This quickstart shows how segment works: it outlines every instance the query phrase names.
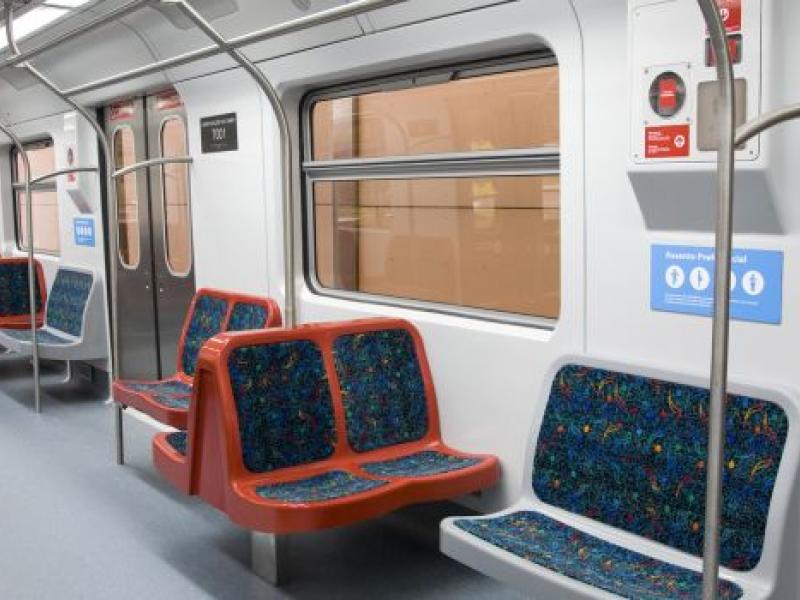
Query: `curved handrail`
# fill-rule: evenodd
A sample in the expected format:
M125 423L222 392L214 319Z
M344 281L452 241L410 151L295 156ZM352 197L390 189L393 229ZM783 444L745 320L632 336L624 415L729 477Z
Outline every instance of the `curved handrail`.
M86 172L99 172L99 167L68 167L70 168L59 169L37 177L30 180L30 185L32 186L57 177L68 174ZM12 187L16 188L24 186L24 182L13 182Z
M739 127L736 133L736 137L735 142L737 146L744 144L757 135L776 125L800 118L800 104L795 104L770 112Z
M113 172L112 177L116 179L133 172L154 166L169 164L192 164L195 160L189 156L183 156L181 157L164 157L142 161L125 167Z

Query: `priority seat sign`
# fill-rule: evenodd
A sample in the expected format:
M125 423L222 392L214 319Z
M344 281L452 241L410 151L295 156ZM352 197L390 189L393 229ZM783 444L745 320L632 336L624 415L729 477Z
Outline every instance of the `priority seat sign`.
M712 317L714 294L715 252L713 248L675 245L652 245L651 250L651 310ZM780 325L782 318L784 253L777 251L746 249L734 249L732 256L731 295L731 318L737 320Z

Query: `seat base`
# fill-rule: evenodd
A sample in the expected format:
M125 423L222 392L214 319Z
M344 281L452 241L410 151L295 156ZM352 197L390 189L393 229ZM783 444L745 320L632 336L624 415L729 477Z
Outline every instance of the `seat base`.
M185 430L187 425L188 413L192 390L191 378L178 376L166 380L145 382L141 381L129 381L121 380L114 383L113 388L113 395L114 401L121 405L128 406L146 414L158 421L174 428Z
M596 537L524 505L518 505L507 511L486 517L445 519L441 527L441 549L444 554L474 569L517 588L538 599L555 598L562 600L614 599L625 598L633 600L693 600L701 596L702 576L700 572L664 561ZM719 599L728 600L763 597L747 586L721 579Z

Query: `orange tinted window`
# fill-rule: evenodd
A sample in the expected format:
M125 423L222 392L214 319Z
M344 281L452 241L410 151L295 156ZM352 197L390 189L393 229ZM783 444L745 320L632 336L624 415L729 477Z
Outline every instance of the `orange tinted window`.
M559 145L559 74L557 65L456 80L438 84L317 101L312 108L312 155L314 160L386 157L458 152L518 149Z
M175 274L184 275L190 271L192 256L190 206L188 178L188 165L177 163L164 165L162 172L163 198L165 222L164 233L165 237L166 259L170 268ZM181 118L170 118L163 123L161 133L161 152L163 157L182 157L187 155L185 124Z
M129 173L116 179L119 258L125 267L136 268L140 261L140 245L139 204L136 173ZM113 137L113 146L115 169L119 170L136 162L136 152L134 134L131 128L126 125L116 130Z

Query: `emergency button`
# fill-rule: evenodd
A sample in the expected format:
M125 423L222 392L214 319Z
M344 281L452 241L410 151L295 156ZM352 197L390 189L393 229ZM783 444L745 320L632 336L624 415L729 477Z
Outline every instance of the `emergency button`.
M655 113L664 118L670 118L679 112L683 106L686 95L686 87L684 81L678 74L670 71L660 74L652 83L649 94L651 106Z

